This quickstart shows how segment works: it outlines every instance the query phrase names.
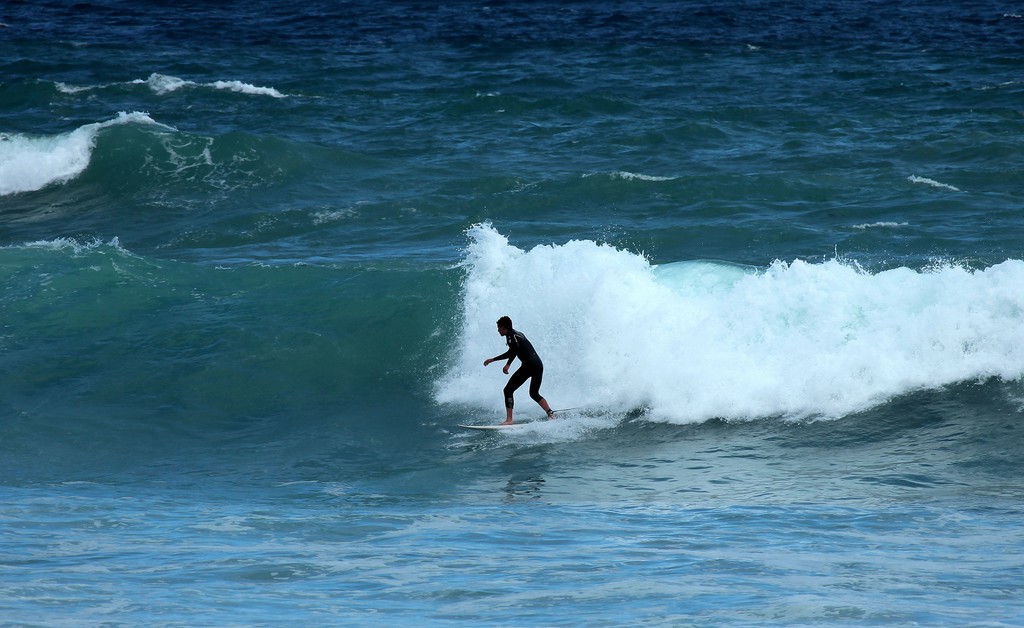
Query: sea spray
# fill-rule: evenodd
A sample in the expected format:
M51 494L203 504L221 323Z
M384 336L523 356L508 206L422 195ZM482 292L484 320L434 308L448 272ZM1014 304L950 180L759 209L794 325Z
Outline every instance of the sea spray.
M460 337L452 364L436 388L437 401L491 407L499 397L503 377L480 366L483 359L502 350L493 321L506 313L533 340L546 364L544 394L556 404L583 404L598 410L626 411L643 407L651 418L675 422L771 417L836 418L869 408L901 394L991 377L1013 380L1024 375L1024 297L1018 288L1024 278L1024 261L1010 260L980 271L947 264L919 271L903 267L874 274L839 259L818 263L778 261L760 271L719 262L696 261L656 266L640 255L586 240L539 246L526 252L513 246L489 224L469 229L470 244L466 253Z

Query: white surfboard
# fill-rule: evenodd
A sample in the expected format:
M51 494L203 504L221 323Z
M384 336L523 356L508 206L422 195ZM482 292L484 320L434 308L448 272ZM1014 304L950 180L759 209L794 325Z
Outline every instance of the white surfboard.
M506 430L525 426L528 423L514 423L512 424L501 424L479 425L468 425L460 424L459 427L461 428L475 430Z
M528 420L524 422L519 422L511 424L468 425L466 424L459 424L458 427L466 429L477 430L504 430L517 428L540 422L542 423L548 421L547 417L536 420ZM556 417L560 413L564 413L580 409L578 408L568 408L566 409L554 410Z

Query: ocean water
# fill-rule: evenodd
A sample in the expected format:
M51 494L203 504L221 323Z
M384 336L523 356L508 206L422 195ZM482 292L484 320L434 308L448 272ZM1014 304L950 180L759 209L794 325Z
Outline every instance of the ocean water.
M1024 621L1024 10L1017 2L810 0L579 2L154 2L38 0L0 5L0 622L5 625L1020 626ZM493 435L464 431L457 424L501 421L503 373L482 361L505 350L493 321L507 314L537 347L547 367L542 392L562 416ZM515 415L524 423L544 416L521 388Z

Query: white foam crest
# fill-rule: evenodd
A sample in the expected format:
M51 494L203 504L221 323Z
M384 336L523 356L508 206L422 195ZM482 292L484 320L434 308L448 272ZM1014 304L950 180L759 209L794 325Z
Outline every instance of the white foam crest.
M345 220L353 217L357 215L356 209L351 208L336 210L324 210L313 213L313 224L320 225Z
M146 80L136 79L132 84L146 84L155 94L164 95L186 88L205 87L247 94L268 96L276 98L284 98L288 96L271 87L262 87L236 80L226 81L221 80L210 83L199 83L173 76L153 73Z
M211 84L214 88L248 94L269 96L276 98L286 98L286 95L271 87L261 87L235 80L236 81L217 81Z
M932 187L957 192L963 191L954 186L936 181L932 179L912 175L906 178L907 180L913 183L924 184Z
M38 190L55 183L64 183L80 175L89 164L99 131L110 126L129 124L141 124L154 125L173 130L173 128L158 123L142 112L120 112L116 118L104 122L87 124L67 133L51 136L35 136L20 134L0 134L0 196Z
M122 254L132 255L131 253L122 247L117 236L104 243L99 237L83 242L71 237L58 237L48 240L31 241L20 245L13 245L0 247L4 249L40 249L58 251L69 251L76 255L106 247L113 249Z
M678 177L673 177L649 175L624 171L605 173L609 178L631 181L662 182L675 180ZM597 176L602 173L592 173L583 175L585 179L593 176Z
M436 401L499 410L505 377L497 366L482 367L483 360L505 351L493 321L505 313L535 343L546 365L543 393L554 406L577 406L619 412L646 407L651 418L676 422L770 417L833 418L864 410L903 393L989 377L1012 380L1024 377L1024 261L1010 260L978 272L947 265L923 271L901 268L873 274L839 261L776 263L761 272L718 262L685 262L655 267L639 255L584 240L524 251L512 246L488 224L472 228L465 263L462 323L455 357L436 387ZM519 413L536 410L523 388L517 395Z
M155 94L162 95L171 93L185 87L197 85L196 83L172 76L153 73L145 80L137 79L132 83L139 84L146 84Z
M877 228L899 228L909 226L909 223L903 222L881 221L881 222L857 224L852 226L853 229L862 230Z
M75 94L92 90L96 87L88 86L76 86L61 82L56 82L55 86L58 91L65 94Z

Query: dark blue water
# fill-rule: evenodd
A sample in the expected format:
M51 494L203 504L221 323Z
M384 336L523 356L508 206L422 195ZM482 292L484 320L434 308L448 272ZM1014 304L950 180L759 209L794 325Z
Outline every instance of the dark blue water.
M1024 186L1024 9L996 2L606 2L308 3L10 2L0 8L0 616L12 624L645 625L1018 625L1022 623L1024 344ZM545 362L543 393L562 416L498 434L468 432L457 425L500 421L505 375L482 361L505 350L493 322L505 314L531 339ZM522 389L515 399L520 423L544 416Z

